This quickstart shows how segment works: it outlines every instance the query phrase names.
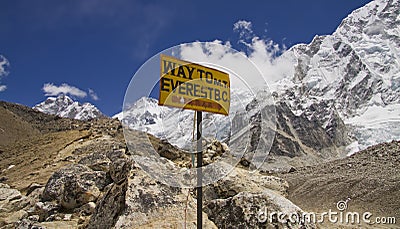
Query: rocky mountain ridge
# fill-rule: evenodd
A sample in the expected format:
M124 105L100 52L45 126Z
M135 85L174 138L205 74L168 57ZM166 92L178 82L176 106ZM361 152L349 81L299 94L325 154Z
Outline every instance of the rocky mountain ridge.
M22 117L28 117L32 120L52 119L61 123L69 122L71 128L39 132L27 132L27 138L1 145L2 160L0 162L0 227L5 228L58 228L62 227L75 228L136 228L141 227L158 228L181 227L184 222L188 228L195 228L195 194L190 190L168 186L148 176L131 158L132 153L127 150L122 131L122 125L118 120L109 118L93 120L84 122L41 113L19 105L4 103L5 109L1 112L11 112L20 122L24 122ZM257 190L261 192L265 189L271 190L260 196L264 204L272 204L277 211L288 205L297 211L302 211L285 198L287 186L284 180L266 175L253 175L250 184L247 178L248 171L237 167L234 175L209 187L204 198L212 202L215 198L226 198L237 194L250 196ZM131 133L141 141L134 143L139 151L144 150L142 138L149 138L158 153L173 164L177 158L170 155L186 154L165 142L141 132L135 131ZM204 213L204 223L207 228L218 228L210 218L214 211L210 204L209 214ZM257 223L255 216L258 212L251 212L252 220L243 224L250 226ZM285 222L277 222L276 225L285 225ZM293 224L294 229L301 225ZM275 197L284 202L275 201ZM221 221L219 227L225 223Z
M400 138L398 126L400 119L399 109L400 105L400 86L399 82L400 76L400 47L400 5L399 1L375 0L356 10L343 20L341 24L332 35L316 36L310 44L301 44L293 47L283 54L283 58L291 59L294 69L293 76L282 80L274 85L279 95L277 99L286 102L295 114L305 114L309 120L316 121L330 129L331 114L336 113L340 116L349 128L352 136L357 140L354 145L358 150L377 143ZM377 132L382 133L378 137Z
M136 151L131 151L126 146L122 130L122 124L116 119L109 118L86 121L73 120L44 114L19 105L4 103L1 118L5 111L14 115L14 119L24 123L26 119L37 120L37 133L26 129L26 138L0 145L2 159L0 163L0 227L5 228L174 228L196 228L196 195L193 190L168 186L150 177L132 159L132 155L146 149L143 139L148 138L156 151L168 164L178 166L186 159L186 166L190 165L190 159L185 152L169 144L143 132L135 131L130 132L139 140L134 143ZM351 197L351 205L362 211L364 205L375 215L400 217L395 214L399 204L396 192L398 184L398 173L390 172L398 167L399 159L399 141L376 146L347 158L311 167L296 168L288 173L267 173L250 171L240 164L227 176L217 182L204 187L204 201L203 215L204 227L209 228L241 227L252 228L316 228L320 226L326 228L337 228L338 225L323 224L319 225L306 222L275 221L259 220L259 214L263 209L288 214L301 214L305 211L314 211L321 212L327 209L316 209L319 205L306 205L315 202L314 190L309 187L319 190L342 190L339 194L322 196L316 200L324 207L334 205L337 201ZM204 160L219 160L213 154L230 150L214 141L211 146L206 148ZM39 128L41 120L49 120L62 124L67 128L59 129L47 129L46 121L42 122L43 128ZM371 200L363 198L363 193L371 193L370 197L379 196L380 200L371 205L366 205ZM355 179L362 179L359 183L359 193L343 187L354 185ZM340 180L340 182L324 182L325 176ZM378 225L363 225L362 228L379 228ZM374 174L369 179L365 179L364 174ZM390 203L390 208L394 211L389 211L385 203ZM354 224L341 226L352 228ZM377 189L375 179L380 181ZM300 182L304 178L308 182Z
M33 109L34 109L47 114L51 114L66 118L69 118L81 120L87 120L104 117L105 115L101 113L99 109L93 105L89 103L84 103L82 104L78 102L73 100L65 94L61 94L57 97L49 97L44 101L34 106Z

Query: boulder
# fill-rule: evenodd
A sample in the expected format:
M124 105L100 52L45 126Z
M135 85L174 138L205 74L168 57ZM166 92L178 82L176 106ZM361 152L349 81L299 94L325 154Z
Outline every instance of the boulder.
M108 156L113 162L110 169L111 176L115 182L110 185L106 192L98 202L91 217L87 228L111 228L115 224L119 217L122 213L125 207L125 200L128 182L128 176L133 163L122 155L113 154ZM82 210L85 211L84 205Z
M73 209L81 206L89 202L96 201L100 195L100 191L98 187L96 187L95 183L90 180L82 180L73 174L68 174L70 175L65 176L65 180L62 192L59 200L62 207L68 209Z
M288 218L293 214L302 214L302 210L287 199L279 194L270 190L266 190L256 193L242 192L232 197L225 199L217 199L206 202L203 209L208 215L211 220L220 228L317 228L312 224L306 224L303 222L293 222ZM281 213L288 217L276 218L280 213Z
M98 202L96 207L93 213L87 226L88 229L107 228L112 228L115 224L119 217L122 213L125 207L125 195L127 187L127 183L126 181L119 184L112 184L111 188L108 190Z
M122 178L120 172L129 168L122 168L128 166L130 162L127 162L125 154L125 150L112 150L114 151L102 152L95 152L83 158L79 162L79 164L85 165L92 169L96 171L101 171L105 172L110 175L112 181L117 183L125 178L126 174L122 174Z
M96 201L100 195L100 191L109 183L106 176L106 173L102 171L94 171L85 165L77 164L64 167L53 174L48 181L42 195L42 201L55 201L64 208L71 209L79 207L89 202Z
M115 166L119 172L120 182L111 184L113 185L99 201L93 214L88 224L88 228L108 228L112 227L119 228L182 228L185 221L185 211L186 213L187 228L195 228L196 216L196 206L195 201L190 194L187 189L183 189L169 186L161 183L151 178L142 170L134 166L134 164L127 159L118 166ZM209 220L206 214L202 214L205 228L216 228L214 224ZM130 166L121 166L121 165L130 163ZM121 161L122 159L114 161L116 162Z
M227 176L220 180L205 187L204 188L204 199L207 200L218 199L232 197L241 192L260 192L266 189L272 190L276 192L281 195L286 196L289 185L284 179L273 176L269 176L263 175L258 172L250 172L241 168L235 167Z
M127 189L125 196L125 208L115 225L115 228L179 228L184 227L185 221L185 211L186 213L186 228L196 228L196 201L192 197L187 189L183 189L166 185L154 180L142 171L138 169L133 169L130 177L128 178ZM203 213L203 224L204 228L216 228L213 222L210 221L205 213Z

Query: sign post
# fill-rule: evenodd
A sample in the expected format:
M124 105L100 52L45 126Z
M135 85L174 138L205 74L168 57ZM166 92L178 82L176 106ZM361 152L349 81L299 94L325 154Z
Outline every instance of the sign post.
M200 229L202 228L202 176L203 178L202 169L202 162L203 158L202 147L202 141L201 137L202 131L202 123L201 125L202 119L202 111L196 111L197 129L197 169L197 199L197 228Z
M197 228L202 228L202 180L203 176L202 165L203 158L202 147L202 111L226 115L229 115L230 99L230 83L229 74L216 69L185 61L161 54L160 57L160 84L159 105L195 110L196 111L197 129L196 135L197 143L197 221Z

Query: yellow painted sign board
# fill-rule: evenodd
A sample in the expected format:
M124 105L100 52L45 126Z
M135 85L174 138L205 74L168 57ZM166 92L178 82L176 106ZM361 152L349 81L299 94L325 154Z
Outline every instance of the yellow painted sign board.
M159 105L162 105L174 107L221 114L225 115L229 115L230 99L230 85L229 74L216 69L185 61L161 54L160 57L160 84Z

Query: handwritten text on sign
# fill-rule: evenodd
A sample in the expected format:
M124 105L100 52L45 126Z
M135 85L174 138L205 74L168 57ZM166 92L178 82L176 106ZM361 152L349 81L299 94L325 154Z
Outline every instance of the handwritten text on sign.
M230 87L229 74L215 69L184 61L165 55L161 55L161 67L160 90L159 105L163 105L187 109L203 111L228 115L230 103Z

